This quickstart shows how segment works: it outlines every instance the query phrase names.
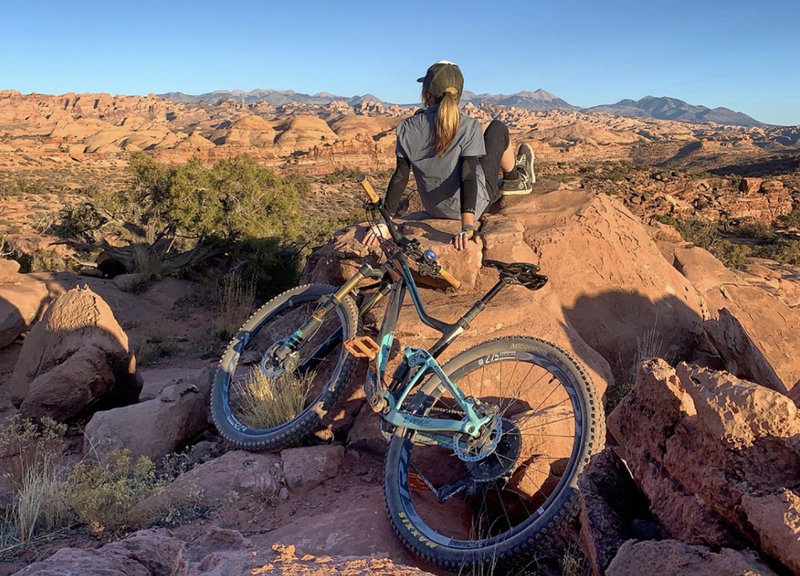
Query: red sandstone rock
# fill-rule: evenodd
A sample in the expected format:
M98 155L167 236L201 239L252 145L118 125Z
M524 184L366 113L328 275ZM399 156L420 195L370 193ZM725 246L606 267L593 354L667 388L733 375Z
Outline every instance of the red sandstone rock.
M206 369L164 388L155 399L105 411L96 412L86 426L84 437L84 455L104 462L111 451L123 449L128 450L133 457L146 456L155 461L175 452L207 428L206 408L214 370Z
M636 480L650 500L652 511L671 535L688 543L731 546L742 540L786 566L797 570L799 497L793 491L800 481L800 452L797 448L800 426L797 408L788 397L767 388L738 379L729 374L683 365L674 370L663 362L654 360L643 363L634 389L608 417L608 429L620 445L620 451Z
M19 264L9 260L0 260L0 262L7 263L2 265L2 279L0 283L0 348L7 346L23 333L29 329L39 315L47 296L47 288L44 284L25 274L18 274Z
M95 293L87 288L76 288L65 293L53 302L39 323L34 326L25 341L10 382L10 397L24 416L34 418L48 415L58 419L67 419L87 410L105 406L125 405L136 401L143 384L136 371L135 359L128 346L128 340L107 304Z
M784 393L793 389L800 379L800 334L796 328L800 323L800 310L790 306L749 276L726 268L708 252L699 248L676 248L675 253L676 265L702 296L709 311L709 320L704 327L725 361L728 371Z
M752 551L741 551L725 548L716 552L706 547L686 544L675 540L637 542L630 540L623 545L605 573L606 576L640 576L646 574L656 574L660 576L739 576L743 575L754 576L778 576L775 572Z

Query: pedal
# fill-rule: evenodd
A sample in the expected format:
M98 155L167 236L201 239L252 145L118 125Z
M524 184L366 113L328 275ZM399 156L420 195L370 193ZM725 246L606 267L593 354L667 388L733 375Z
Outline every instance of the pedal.
M344 348L352 355L357 358L366 358L370 360L374 359L380 350L380 348L376 342L369 336L359 336L348 340L343 343Z

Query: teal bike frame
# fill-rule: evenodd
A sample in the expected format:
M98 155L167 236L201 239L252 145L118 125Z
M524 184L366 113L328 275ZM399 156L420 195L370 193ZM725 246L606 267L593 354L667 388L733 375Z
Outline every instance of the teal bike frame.
M358 294L358 284L365 279L380 280L376 290L365 298L359 308L361 318L379 303L387 299L383 319L378 333L377 350L367 372L365 388L370 407L392 425L417 431L415 441L454 448L454 434L464 434L474 438L480 436L487 424L498 421L494 411L469 398L444 372L437 359L499 292L508 284L544 284L546 277L533 273L534 265L492 262L501 272L498 282L453 324L433 317L427 313L408 263L410 257L418 264L420 273L436 276L440 269L431 253L420 251L418 241L406 238L399 233L384 210L378 207L395 242L381 241L386 259L378 268L366 263L348 280L318 306L310 318L290 336L273 344L262 359L262 370L269 374L271 369L286 370L286 362L301 343L313 335L326 317L335 311L346 297ZM403 352L403 359L387 381L385 376L400 311L407 293L411 298L417 314L424 324L438 331L442 336L428 349L407 346ZM435 398L430 395L448 391L465 415L460 419L425 416L425 409ZM293 367L302 371L313 370L314 358L322 358L343 339L339 331L330 337L303 366ZM423 384L431 374L439 379L439 384L431 389ZM526 274L524 283L519 281Z

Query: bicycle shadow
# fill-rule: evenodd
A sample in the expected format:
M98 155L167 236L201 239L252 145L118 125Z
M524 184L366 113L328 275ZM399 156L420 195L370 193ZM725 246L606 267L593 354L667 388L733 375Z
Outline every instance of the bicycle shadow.
M581 338L608 362L614 378L613 390L606 391L606 400L629 388L635 379L636 369L643 359L659 356L673 365L683 361L717 369L724 369L719 353L711 343L704 327L704 318L674 295L655 301L641 294L615 289L591 296L587 295L578 297L572 306L563 306L564 316Z

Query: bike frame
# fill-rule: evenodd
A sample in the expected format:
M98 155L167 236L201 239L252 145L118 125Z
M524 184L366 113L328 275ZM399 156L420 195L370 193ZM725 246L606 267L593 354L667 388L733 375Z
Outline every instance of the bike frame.
M266 368L267 356L278 362L285 360L300 343L314 333L323 320L339 306L346 297L355 294L361 281L368 278L382 279L378 289L364 300L359 309L359 315L363 316L380 302L388 298L378 336L378 352L368 370L365 389L372 408L392 425L418 431L416 441L452 447L452 434L466 434L473 437L479 436L482 427L494 418L493 413L486 413L454 384L444 372L437 359L454 340L469 327L470 323L510 281L503 277L463 315L455 323L447 323L428 314L408 264L408 255L405 249L387 241L382 245L388 258L379 268L364 263L355 274L320 304L309 320L289 337L273 346L262 362L262 369ZM429 350L408 346L403 351L403 359L392 375L387 386L384 378L399 316L406 294L410 296L418 317L425 324L441 333L440 337ZM418 413L424 402L424 398L409 399L411 392L417 390L426 377L434 374L464 411L465 417L460 420L422 416ZM333 337L319 348L336 345Z

